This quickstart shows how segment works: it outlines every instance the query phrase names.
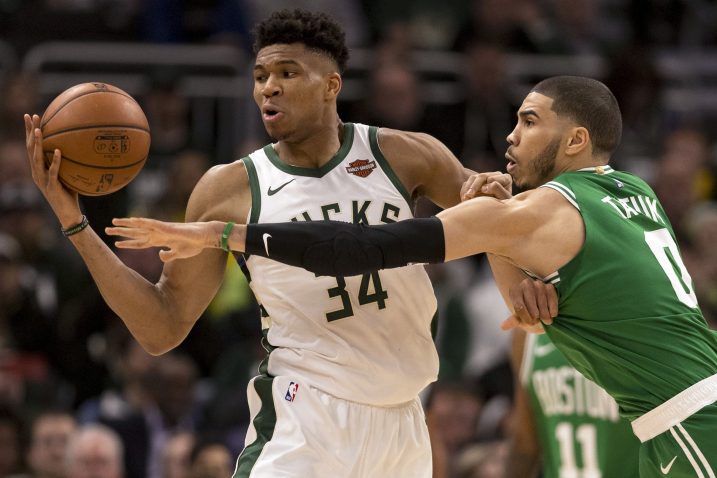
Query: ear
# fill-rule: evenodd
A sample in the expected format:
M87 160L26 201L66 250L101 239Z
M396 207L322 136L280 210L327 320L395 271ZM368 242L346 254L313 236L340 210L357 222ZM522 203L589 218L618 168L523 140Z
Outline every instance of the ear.
M565 151L566 155L576 155L584 152L586 148L590 148L590 136L588 130L584 127L574 127L570 132L567 138Z
M342 79L341 75L337 72L329 73L327 80L325 98L329 100L337 98L338 95L342 87Z

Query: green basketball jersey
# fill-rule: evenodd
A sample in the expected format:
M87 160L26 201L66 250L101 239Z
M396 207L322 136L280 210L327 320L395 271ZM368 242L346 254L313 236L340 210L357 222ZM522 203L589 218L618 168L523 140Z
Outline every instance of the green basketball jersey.
M681 258L669 220L651 188L637 176L600 166L562 174L543 186L555 189L580 211L585 225L585 243L575 258L545 279L554 283L559 293L559 315L546 332L575 368L605 389L617 402L624 417L633 419L654 408L695 383L717 373L717 334L709 329L698 306L691 279Z
M542 449L544 478L587 477L592 478L637 477L638 473L639 440L634 436L628 421L619 416L617 403L600 387L588 380L571 366L547 335L531 335L527 339L521 372L521 380L529 396L537 429L538 438Z

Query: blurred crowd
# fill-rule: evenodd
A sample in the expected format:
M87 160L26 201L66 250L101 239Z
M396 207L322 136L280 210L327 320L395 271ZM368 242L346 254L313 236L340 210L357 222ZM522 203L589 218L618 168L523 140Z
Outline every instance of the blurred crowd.
M504 169L505 136L511 131L524 86L514 83L515 71L557 56L578 59L585 55L601 59L600 77L617 96L624 116L623 142L611 164L642 176L655 188L675 229L703 311L712 325L717 324L717 198L715 179L717 144L717 72L673 71L659 60L666 51L683 58L717 51L717 4L705 0L396 0L29 0L0 2L0 41L21 59L39 45L52 41L224 44L238 49L251 61L251 24L276 9L292 6L329 12L345 26L350 47L370 54L359 73L348 71L363 86L339 103L342 120L430 133L445 142L466 166L479 171ZM41 72L27 70L18 62L0 70L0 428L0 477L215 478L230 476L249 424L245 388L263 355L258 309L242 273L231 258L222 289L186 340L173 352L154 358L141 349L99 295L77 253L60 234L59 225L32 182L25 152L22 113L41 113L53 97ZM485 258L478 257L429 268L441 309L437 341L441 358L440 380L425 393L424 400L435 449L436 476L486 478L500 477L511 421L512 379L509 361L509 338L498 326L508 313L492 280ZM152 150L146 168L128 188L110 196L82 199L83 209L98 232L114 217L140 214L168 220L182 220L187 199L198 178L213 164L231 162L269 141L263 134L255 112L248 112L244 134L221 146L197 119L192 100L182 94L176 72L147 71L149 88L136 97L147 113L152 131ZM415 61L416 52L443 53L460 61L448 94L439 95L426 86L432 80ZM150 281L158 280L162 265L155 251L118 251L120 258ZM419 215L436 213L434 205L418 203ZM526 71L524 78L539 80L539 72ZM559 73L572 74L570 62Z

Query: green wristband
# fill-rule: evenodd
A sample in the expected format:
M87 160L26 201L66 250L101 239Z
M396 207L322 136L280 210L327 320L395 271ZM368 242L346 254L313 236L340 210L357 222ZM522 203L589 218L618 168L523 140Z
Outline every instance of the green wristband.
M89 222L86 216L82 214L82 219L80 223L77 224L66 229L61 228L61 231L64 236L67 237L78 233L85 229L89 224Z
M229 236L232 230L235 225L235 222L231 221L226 224L226 225L223 231L220 244L222 249L227 252L230 252L230 250L228 242Z

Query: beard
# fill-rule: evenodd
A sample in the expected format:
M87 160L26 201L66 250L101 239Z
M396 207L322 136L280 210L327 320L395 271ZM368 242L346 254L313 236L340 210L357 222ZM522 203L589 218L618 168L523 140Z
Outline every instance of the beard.
M538 154L535 157L531 163L529 174L524 177L523 181L515 180L518 186L524 189L534 189L552 179L555 168L556 159L560 146L561 138L556 137Z

